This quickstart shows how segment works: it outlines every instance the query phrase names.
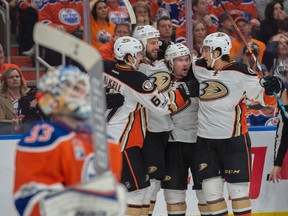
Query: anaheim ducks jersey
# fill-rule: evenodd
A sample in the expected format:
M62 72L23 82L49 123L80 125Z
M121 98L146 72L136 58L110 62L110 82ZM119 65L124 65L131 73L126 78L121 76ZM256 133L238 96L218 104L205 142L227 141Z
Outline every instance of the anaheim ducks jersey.
M22 138L18 144L16 155L16 167L14 187L14 198L16 207L20 215L31 216L39 215L39 201L46 195L56 190L64 189L65 187L80 183L86 182L94 178L96 174L94 167L94 158L92 137L89 131L85 130L81 131L73 131L63 124L52 122L39 122L26 134ZM108 140L110 155L110 164L113 164L112 171L117 174L117 178L120 179L121 166L121 157L118 143L109 138Z
M260 86L258 77L252 70L248 69L246 65L238 63L231 63L216 73L213 69L207 67L205 59L201 59L196 61L193 69L195 77L197 78L200 84L200 100L198 116L198 122L199 126L197 135L204 138L223 139L238 136L247 132L246 113L247 107L244 101L247 98L258 102L263 105L268 104L275 104L276 100L273 96L268 96L264 93L264 89Z
M122 146L122 150L130 148L135 146L142 147L147 127L146 114L146 107L159 115L166 115L176 111L185 104L185 102L178 89L168 93L162 93L158 91L148 77L143 73L126 68L121 67L114 62L110 61L104 61L105 68L103 76L104 86L111 91L120 93L124 96L125 100L123 105L115 110L108 110L107 114L109 118L107 125L107 129L119 142Z
M82 1L76 0L70 0L69 4L64 4L59 1L55 0L51 0L41 5L38 11L38 20L43 23L55 27L59 25L63 25L66 30L66 31L70 33L74 31L77 27L82 26L83 26L83 19L82 21L83 13L83 6Z
M176 112L172 114L171 115L172 120L174 125L174 127L170 133L169 141L177 142L192 143L196 143L197 134L198 122L198 120L199 98L190 98L183 107ZM183 83L185 81L179 80L175 80L171 82L170 90L171 89L172 90L176 89L179 85Z
M157 86L157 90L161 92L166 92L169 88L171 81L171 76L167 67L164 62L165 61L156 61L150 64L145 63L141 63L140 66L139 71L143 73L147 76L148 76L152 83ZM153 132L160 132L169 131L173 129L173 123L171 118L170 115L159 115L159 114L152 111L153 110L148 110L148 131Z

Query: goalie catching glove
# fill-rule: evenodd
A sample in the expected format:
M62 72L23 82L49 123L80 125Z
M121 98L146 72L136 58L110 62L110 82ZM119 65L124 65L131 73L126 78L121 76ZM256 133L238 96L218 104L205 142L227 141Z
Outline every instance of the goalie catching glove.
M187 81L186 82L182 84L178 87L182 97L186 100L187 100L191 97L199 97L199 84L198 80L194 79Z
M264 88L267 95L269 95L269 96L274 94L274 91L277 95L280 92L281 88L281 81L275 76L266 76L268 77L264 77L260 79L260 85Z

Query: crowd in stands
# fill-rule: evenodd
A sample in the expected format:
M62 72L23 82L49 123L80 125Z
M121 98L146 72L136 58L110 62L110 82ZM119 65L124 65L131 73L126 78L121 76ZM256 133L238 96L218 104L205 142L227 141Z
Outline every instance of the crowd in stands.
M134 0L130 1L136 16L137 25L130 25L129 13L122 0L90 0L90 27L91 45L97 49L105 60L114 60L113 46L116 39L122 36L130 36L136 26L148 24L153 25L160 31L160 47L158 58L163 59L166 48L173 43L181 43L186 44L186 30L185 1L181 0L142 1ZM251 47L258 61L267 68L267 73L273 74L276 67L288 71L288 1L278 0L221 0L222 3ZM16 8L18 16L17 41L19 45L19 55L26 55L31 56L35 55L35 48L33 40L33 28L36 22L41 22L81 38L83 37L83 2L79 0L19 0L17 4L11 0L10 6ZM190 34L193 38L193 54L200 57L200 50L204 38L209 34L217 31L221 31L229 35L232 40L232 48L230 54L234 60L247 63L252 69L258 71L254 60L247 51L242 41L234 27L232 21L222 7L219 1L203 0L192 0L191 14L193 30ZM21 88L26 85L19 66L5 63L3 49L0 44L0 75L2 73L0 122L4 124L11 123L14 127L16 122L21 120L18 105L13 102L27 95L28 87ZM271 122L271 118L277 117L277 111L273 108L265 109L247 101L250 108L247 115L250 125L276 125L277 119ZM52 66L61 65L61 55L49 49L44 49L43 54L45 61ZM10 77L18 77L20 84L16 89L17 95L9 95L12 91L9 86ZM40 119L44 117L40 114L30 119ZM32 107L36 107L32 99L29 103ZM34 113L39 112L36 108Z

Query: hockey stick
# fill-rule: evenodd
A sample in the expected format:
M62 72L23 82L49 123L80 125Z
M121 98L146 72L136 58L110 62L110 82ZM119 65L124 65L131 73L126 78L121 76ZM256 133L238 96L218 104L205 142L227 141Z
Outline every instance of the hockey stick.
M234 27L236 30L238 34L238 35L244 44L250 55L251 55L255 62L257 67L258 71L256 71L259 75L265 79L267 77L257 58L252 51L245 38L238 27L233 18L227 10L223 4L221 0L219 0L220 4L224 11L232 22ZM288 114L281 100L275 91L273 94L277 101L286 118L288 118Z
M69 57L76 61L80 62L90 76L91 93L93 113L92 120L93 134L94 142L97 143L97 150L95 154L96 159L95 164L97 174L101 174L109 170L109 162L107 155L108 155L106 139L106 121L105 119L106 103L105 97L102 85L102 76L103 66L100 54L93 48L89 44L85 43L69 34L55 29L55 28L37 23L35 27L34 34L34 41L40 45L64 54Z
M185 11L186 27L186 34L187 46L192 54L193 52L193 35L192 18L193 13L192 6L192 1L189 0L185 2Z
M113 189L117 193L122 197L124 192L122 187L118 186L116 188L116 182L109 170L109 162L108 149L106 139L106 121L105 117L106 105L106 101L102 81L103 63L100 54L93 47L79 39L65 32L57 30L58 29L39 23L37 23L34 28L33 36L35 43L53 50L60 52L76 61L80 63L89 74L91 97L92 115L91 120L92 134L94 141L96 180L98 175L100 181L106 178L110 180L109 190Z
M125 5L128 11L130 19L130 23L133 25L137 24L136 23L136 17L132 6L129 0L123 0L123 2Z

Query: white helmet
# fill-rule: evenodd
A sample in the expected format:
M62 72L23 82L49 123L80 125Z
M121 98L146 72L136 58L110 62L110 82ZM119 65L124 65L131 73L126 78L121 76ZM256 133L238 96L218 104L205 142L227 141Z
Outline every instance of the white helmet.
M38 90L40 97L38 97L38 103L44 113L48 115L51 114L59 114L74 117L75 119L82 120L88 119L91 113L90 92L89 94L90 88L88 77L85 73L81 72L77 67L71 66L60 66L47 72L42 76L38 85Z
M203 47L209 47L210 49L210 53L212 61L211 66L213 69L216 60L220 59L223 55L229 55L232 47L232 45L230 37L226 34L222 32L217 32L215 33L209 34L204 40L201 49L201 53ZM218 48L220 48L221 52L221 54L219 57L215 58L213 58L213 52Z
M230 37L226 34L222 32L217 32L215 33L214 33L207 35L203 42L202 48L205 47L209 47L211 53L215 51L217 47L221 49L221 56L224 55L229 55L230 53L230 49L232 48L231 41Z
M192 60L191 55L189 48L184 45L180 43L176 43L178 44L173 44L169 45L165 52L165 59L169 64L172 69L173 67L173 60L178 57L184 56L188 56L187 55L191 58L189 59Z
M132 36L142 42L144 49L146 49L147 41L148 39L155 38L159 38L160 36L160 34L158 30L154 27L150 25L146 25L142 26L137 26L134 31Z
M130 65L129 63L124 60L124 59L127 54L131 54L134 60L131 66L135 69L136 69L135 67L137 55L137 53L142 52L143 52L143 46L140 41L139 41L136 39L129 36L124 36L117 39L114 44L114 50L115 58L118 60L124 61L128 64Z

